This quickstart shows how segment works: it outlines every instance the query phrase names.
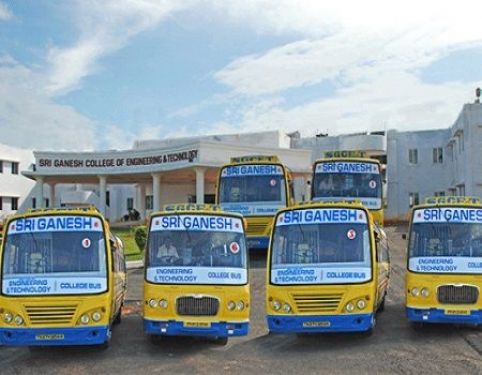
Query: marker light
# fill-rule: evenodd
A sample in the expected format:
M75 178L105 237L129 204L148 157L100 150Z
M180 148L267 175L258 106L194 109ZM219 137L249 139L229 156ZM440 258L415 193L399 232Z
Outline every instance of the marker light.
M417 297L419 296L420 292L418 288L415 287L411 289L411 292L412 296Z
M159 307L164 308L164 309L168 307L168 303L167 300L163 299L162 298L159 302Z
M366 303L365 300L361 299L359 300L358 300L356 304L358 309L362 310L363 309L366 307Z
M87 315L89 314L83 314L80 319L80 322L83 324L88 324L90 320L89 316Z
M18 315L15 318L15 323L18 325L22 325L24 321L22 317Z
M271 303L273 309L276 311L280 310L281 306L280 302L276 301L278 300L273 300Z
M3 317L4 321L7 323L11 323L13 319L13 318L12 314L8 313L5 313Z
M157 300L153 299L150 299L149 301L149 305L151 308L155 308L159 305L158 304Z
M430 296L428 295L430 294L428 289L426 288L422 288L420 292L421 295L426 298L426 297Z
M291 312L291 306L288 304L284 304L283 307L284 312L288 313Z
M229 301L227 305L228 310L232 311L233 310L236 308L236 303L233 301Z
M96 313L95 311L92 315L92 319L96 322L100 321L102 317L101 313L96 311Z
M354 304L352 302L348 302L350 303L347 303L345 307L346 311L351 312L353 312L355 308Z
M239 301L237 304L238 311L239 309L240 311L244 309L245 305L243 301Z

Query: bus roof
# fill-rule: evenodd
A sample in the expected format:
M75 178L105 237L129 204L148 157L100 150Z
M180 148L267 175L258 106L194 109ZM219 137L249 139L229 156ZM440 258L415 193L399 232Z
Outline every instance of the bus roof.
M280 163L280 159L275 155L246 155L248 156L232 157L230 160L230 164L235 164L252 163L256 162L269 163Z
M103 217L98 209L94 206L88 206L84 207L76 207L68 208L64 207L58 208L47 208L29 209L23 213L18 213L9 217L8 220L15 219L22 217L49 215L62 214L60 215L77 214L89 214L95 216Z
M225 215L238 217L242 218L242 215L237 213L224 211L220 205L207 204L183 203L181 204L169 204L164 206L162 211L152 213L151 216L154 216L160 214L188 213L211 214L221 214Z
M324 152L324 158L367 158L367 154L366 151L360 150L336 150L332 151L328 151Z
M424 203L414 206L413 210L420 208L434 207L445 206L468 207L472 207L477 208L482 207L482 202L479 197L461 196L445 196L441 197L430 197L426 198Z
M370 211L362 204L360 200L355 200L347 201L342 200L338 201L312 201L300 202L293 206L281 209L277 212L288 211L305 208L331 208L336 207L351 208L362 209L368 212Z
M314 164L315 164L323 162L335 162L339 161L354 162L359 162L372 163L380 165L382 163L376 159L371 158L351 157L332 157L328 158L325 158L317 159Z

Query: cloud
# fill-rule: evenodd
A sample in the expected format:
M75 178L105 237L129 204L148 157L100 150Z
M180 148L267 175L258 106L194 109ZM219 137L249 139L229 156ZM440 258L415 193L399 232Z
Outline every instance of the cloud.
M3 143L18 147L40 150L52 149L59 150L82 150L93 149L96 145L95 126L94 122L76 112L73 108L53 102L42 90L44 79L42 74L38 73L19 63L9 56L0 56L0 113L0 131Z
M7 5L2 2L0 2L0 21L5 21L11 19L13 16L12 12L10 10L7 6Z
M375 1L345 4L341 2L327 4L316 1L304 1L300 4L288 1L256 1L234 2L228 1L219 6L233 22L248 25L259 33L296 36L298 40L271 49L265 52L238 57L213 75L213 79L229 88L228 93L243 98L248 105L241 108L238 121L229 121L243 131L265 129L302 130L305 135L328 130L331 134L388 128L413 129L448 127L454 120L463 103L470 100L473 89L478 82L431 84L422 81L419 72L457 49L482 46L482 31L478 26L478 15L482 7L477 3L469 3L473 12L466 12L467 4L463 2L450 6L439 6L434 2L406 2L398 4ZM311 94L310 99L293 103L289 101L304 89L328 82L336 92L331 96ZM277 104L259 106L272 97L286 99Z
M80 36L74 45L65 48L53 47L48 51L48 61L51 65L47 90L53 95L62 95L78 88L83 78L95 72L98 67L98 60L107 55L125 46L132 37L143 31L156 26L168 16L190 5L192 1L179 2L174 0L170 1L144 0L133 1L129 0L109 0L103 1L83 0L78 2L73 8L72 17L79 30Z

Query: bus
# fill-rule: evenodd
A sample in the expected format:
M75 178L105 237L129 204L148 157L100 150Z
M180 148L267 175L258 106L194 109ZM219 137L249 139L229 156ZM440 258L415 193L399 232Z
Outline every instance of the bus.
M53 345L107 345L111 337L112 325L120 322L122 307L126 290L126 277L124 257L120 247L119 240L110 233L108 223L96 209L91 207L83 209L45 209L33 210L10 217L5 224L4 239L1 249L0 344L7 345L48 346Z
M274 215L278 209L290 206L294 203L293 183L291 174L287 167L280 162L277 156L246 156L242 157L231 158L231 162L221 168L218 178L216 199L218 204L226 211L240 213L247 219L247 244L250 249L267 249Z
M154 339L160 336L209 336L220 344L226 344L229 337L247 335L249 326L250 296L248 273L248 255L245 237L245 225L241 214L223 212L218 206L203 204L166 205L164 211L152 214L150 218L147 245L145 257L144 308L144 331Z
M482 287L482 205L479 198L467 197L436 197L427 199L424 205L415 206L412 211L409 232L406 281L406 313L408 320L418 324L429 323L453 323L482 324L482 299L479 294Z
M384 231L375 224L369 210L359 202L312 202L281 210L276 215L268 254L266 302L268 330L274 333L301 333L344 332L356 331L371 334L376 322L376 312L383 310L389 284L390 268L388 242Z
M375 221L378 225L383 225L383 182L380 162L378 160L367 158L365 152L361 151L334 151L325 153L324 158L316 161L313 166L311 188L311 196L313 201L355 200L359 200L370 210Z

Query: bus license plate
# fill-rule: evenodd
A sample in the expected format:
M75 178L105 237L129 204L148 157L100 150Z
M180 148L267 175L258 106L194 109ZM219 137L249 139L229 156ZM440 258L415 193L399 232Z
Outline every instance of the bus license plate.
M40 335L36 335L35 338L37 340L63 340L64 338L64 334L38 334Z
M209 328L211 327L211 323L209 322L184 322L184 327L191 328Z
M331 326L331 322L327 321L305 321L307 322L303 322L303 327L306 328L317 328L321 327L324 328L329 327Z
M446 311L445 309L445 314L448 315L470 315L470 310L454 309L447 309Z

